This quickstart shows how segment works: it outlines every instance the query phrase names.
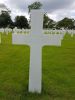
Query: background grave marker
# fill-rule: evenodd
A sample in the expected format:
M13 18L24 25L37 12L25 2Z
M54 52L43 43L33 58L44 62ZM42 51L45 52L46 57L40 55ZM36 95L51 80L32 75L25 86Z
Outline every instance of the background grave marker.
M1 43L1 33L0 35L0 45Z

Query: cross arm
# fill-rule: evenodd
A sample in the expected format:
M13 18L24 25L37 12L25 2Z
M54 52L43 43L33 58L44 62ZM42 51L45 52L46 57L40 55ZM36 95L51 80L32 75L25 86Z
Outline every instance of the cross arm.
M24 44L29 45L30 45L30 42L31 38L30 34L12 34L12 44L22 45L26 45Z
M62 34L43 34L42 41L43 46L46 45L59 46L61 46L61 42L63 37Z

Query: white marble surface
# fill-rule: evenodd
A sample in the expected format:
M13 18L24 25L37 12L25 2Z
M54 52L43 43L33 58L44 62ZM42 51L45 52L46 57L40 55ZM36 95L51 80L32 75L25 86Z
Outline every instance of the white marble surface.
M61 40L63 39L63 35L61 34L43 34L43 14L44 14L42 10L32 10L31 13L31 33L29 34L12 34L12 43L14 44L18 44L19 46L19 44L23 45L25 44L30 46L30 60L29 75L29 92L33 92L34 94L34 92L41 93L42 87L42 47L46 45L51 45L49 46L53 45L57 46L61 46Z

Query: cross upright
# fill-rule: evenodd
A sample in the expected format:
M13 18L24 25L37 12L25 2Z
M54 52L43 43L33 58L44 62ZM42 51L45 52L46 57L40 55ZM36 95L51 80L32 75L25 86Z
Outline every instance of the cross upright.
M57 38L61 37L59 35L54 38L48 34L43 34L43 16L44 14L42 10L32 10L31 13L31 33L26 35L27 34L12 34L12 43L15 44L20 44L24 45L22 44L26 45L25 44L30 46L30 61L29 76L29 92L33 92L34 94L34 92L41 93L42 87L42 47L45 45L53 45L60 46L61 44L61 38L59 39Z

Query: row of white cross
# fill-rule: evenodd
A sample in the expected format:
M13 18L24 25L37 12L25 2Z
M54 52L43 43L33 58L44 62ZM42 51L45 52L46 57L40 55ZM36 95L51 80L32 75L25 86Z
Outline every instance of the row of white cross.
M66 33L71 35L72 38L75 34L75 30L66 30L68 31L64 30L43 30L43 34L53 34L51 35L55 36L55 34L62 34L62 36L66 34ZM14 34L30 34L31 30L27 29L22 29L24 30L18 29L14 29L14 30L6 28L7 29L0 29L0 32L3 33L7 34L8 36L8 33L12 32Z
M7 33L11 32L15 33L16 31L16 34L20 33L25 34L23 33L28 34L31 32L31 29L19 29L16 27L13 29L9 28L5 28L4 30L4 28L0 28L0 32L3 33L9 34ZM55 30L45 29L44 28L43 33L48 34L63 34L61 33L65 34L66 33L71 34L75 34L75 30Z
M17 34L17 29L15 28L14 32L13 30L12 39L12 44L22 45L26 45L25 44L30 46L30 60L29 75L29 92L34 92L41 93L42 87L42 47L46 45L50 45L50 46L52 45L57 46L61 46L61 43L64 37L65 33L65 31L60 30L60 32L56 30L43 30L43 11L39 10L32 10L31 13L31 30L27 30L28 33L31 33L29 34ZM62 34L43 34L44 32L49 33L54 33L52 32L57 33L55 32L60 33ZM26 30L22 30L23 32Z
M7 28L3 29L5 28L0 28L0 32L3 33L9 34L7 33L14 31L10 28Z

